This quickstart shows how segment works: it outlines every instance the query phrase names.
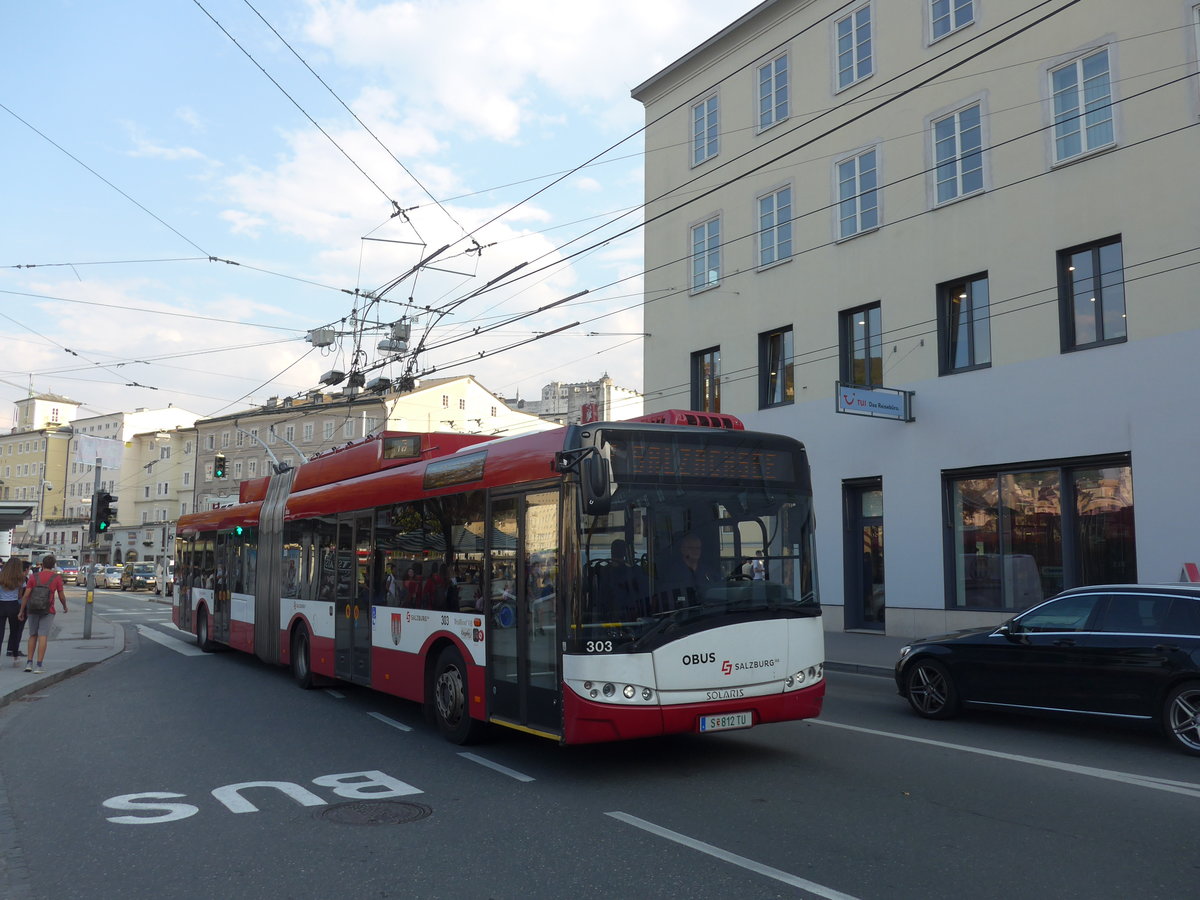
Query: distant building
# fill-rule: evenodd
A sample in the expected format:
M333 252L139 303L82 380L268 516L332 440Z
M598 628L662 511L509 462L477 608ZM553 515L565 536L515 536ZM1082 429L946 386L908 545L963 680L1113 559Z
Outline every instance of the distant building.
M372 394L361 391L313 392L301 398L271 398L264 406L197 422L194 508L203 510L236 504L240 482L272 474L276 467L294 467L321 452L388 430L401 431L509 435L555 427L535 416L514 410L470 376L421 380L411 392ZM226 477L216 478L213 465L218 454L225 458Z
M555 381L543 386L540 401L512 400L506 401L520 411L562 425L591 421L623 420L639 416L643 413L643 399L641 394L633 390L617 386L606 373L599 380L592 382L566 383Z

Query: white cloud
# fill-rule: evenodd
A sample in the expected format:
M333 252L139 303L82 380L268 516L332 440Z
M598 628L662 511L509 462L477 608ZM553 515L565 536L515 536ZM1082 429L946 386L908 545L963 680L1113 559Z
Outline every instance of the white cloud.
M601 183L592 177L584 176L575 180L574 185L577 189L586 192L598 192L602 190Z

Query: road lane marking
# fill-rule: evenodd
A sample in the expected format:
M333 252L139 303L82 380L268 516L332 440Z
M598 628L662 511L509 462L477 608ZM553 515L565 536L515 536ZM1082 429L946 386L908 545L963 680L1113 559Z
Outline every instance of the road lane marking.
M804 890L826 900L857 900L853 896L738 855L623 812L613 811L606 815L655 835L756 873Z
M946 749L964 752L1076 774L1193 797L1200 798L1200 784L1183 782L1104 769L1009 753L862 727L818 719L807 719L807 723L900 740Z
M410 727L376 712L369 712L368 715L383 723L403 732L410 732L414 729Z
M336 690L330 689L326 689L325 692L328 695L336 699L344 699L346 695Z
M138 625L136 629L140 635L148 639L183 655L190 656L211 656L195 646L184 643L175 638L166 635L146 626Z
M459 756L512 778L521 782L531 782L535 780L534 778L502 765L491 761L470 752L459 752Z

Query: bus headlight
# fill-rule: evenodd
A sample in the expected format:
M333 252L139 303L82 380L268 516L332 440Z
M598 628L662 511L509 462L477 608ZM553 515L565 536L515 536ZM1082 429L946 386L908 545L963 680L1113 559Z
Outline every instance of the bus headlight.
M815 664L799 671L789 676L784 680L785 690L792 690L820 681L823 676L823 664Z
M629 700L634 699L636 693L635 688L631 685L625 685L625 686L622 692L624 697Z
M615 693L615 685L611 683L606 683L603 688L603 693L606 698L611 698Z

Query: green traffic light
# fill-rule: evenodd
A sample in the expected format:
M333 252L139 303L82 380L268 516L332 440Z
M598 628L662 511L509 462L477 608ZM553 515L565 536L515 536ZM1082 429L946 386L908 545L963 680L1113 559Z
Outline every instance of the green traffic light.
M102 521L98 525L98 530L103 532L107 530L109 523Z

